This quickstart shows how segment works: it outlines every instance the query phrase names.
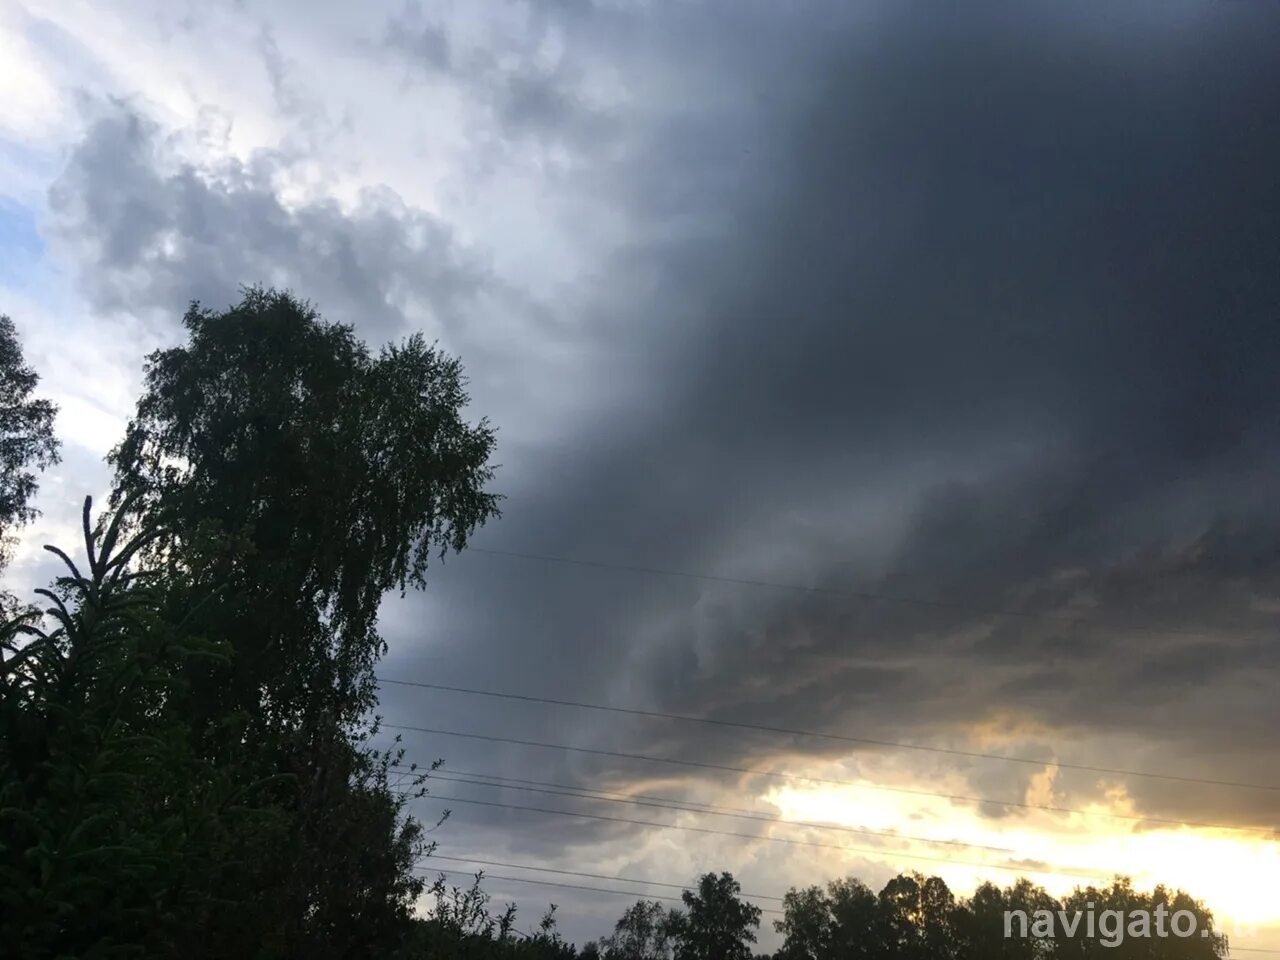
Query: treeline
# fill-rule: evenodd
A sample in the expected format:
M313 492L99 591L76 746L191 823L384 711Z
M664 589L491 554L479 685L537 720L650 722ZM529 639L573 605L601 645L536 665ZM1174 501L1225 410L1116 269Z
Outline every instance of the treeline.
M109 462L113 478L105 511L85 500L80 544L49 548L63 572L31 606L5 594L0 629L0 943L6 956L41 958L458 958L730 960L751 957L762 917L728 874L706 874L675 911L645 900L627 910L610 936L579 949L560 938L552 909L533 930L519 926L512 908L495 913L481 883L457 889L422 879L432 848L405 803L426 788L428 770L405 790L397 750L378 750L374 666L386 649L376 624L379 601L388 590L424 586L430 560L464 548L477 527L498 514L498 497L488 491L495 437L487 421L468 422L461 365L416 336L372 354L345 325L329 323L289 294L251 288L235 306L217 313L193 305L185 317L186 343L148 357L143 395ZM982 889L958 902L938 879L896 878L876 895L854 880L788 893L777 929L785 942L778 958L1095 957L1096 938L1004 938L1003 911L1011 905L1074 909L1078 903L1177 903L1209 930L1207 912L1180 894L1138 894L1124 884L1077 893L1060 905L1029 884ZM0 567L20 525L32 519L37 472L57 460L53 405L34 396L38 378L24 362L12 322L0 317ZM1160 939L1113 957L1196 958L1222 955L1217 936L1192 940Z
M1136 891L1127 880L1118 879L1109 886L1080 888L1059 900L1023 878L1005 888L985 883L969 898L956 898L942 879L914 874L896 876L877 893L856 878L788 891L774 929L784 940L775 954L754 953L763 911L742 898L738 882L728 873L703 875L693 889L682 893L683 907L668 908L656 900L640 900L624 911L611 935L577 949L559 939L549 914L535 932L523 937L514 927L512 912L492 916L478 879L469 890L436 883L434 915L417 922L417 943L428 950L423 956L447 958L527 958L533 960L765 960L1030 960L1209 960L1227 956L1227 938L1215 931L1209 910L1185 894L1158 887L1152 892Z

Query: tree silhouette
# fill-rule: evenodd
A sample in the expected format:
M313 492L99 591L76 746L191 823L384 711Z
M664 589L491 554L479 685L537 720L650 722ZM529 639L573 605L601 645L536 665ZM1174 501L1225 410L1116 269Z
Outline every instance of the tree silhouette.
M186 726L164 706L177 687L181 665L193 658L225 657L225 646L181 635L166 618L149 577L130 563L157 531L148 529L122 544L122 512L105 525L92 526L88 498L82 518L86 557L78 564L55 547L67 570L51 590L38 591L48 602L49 630L21 617L0 626L0 637L10 654L0 669L0 890L0 938L15 955L30 957L131 955L146 956L190 955L183 944L195 929L226 913L207 895L211 885L230 864L224 841L229 832L271 830L233 763L214 764L191 753Z
M0 315L0 570L7 564L13 544L15 528L34 519L36 512L30 501L36 490L35 470L46 468L59 460L58 443L52 431L56 408L49 400L32 398L40 378L25 362L14 324L8 316Z
M834 925L830 902L820 887L812 886L800 890L790 889L784 897L784 919L773 922L775 930L784 935L784 945L777 955L780 960L818 960L832 955L833 947Z
M657 901L641 900L626 910L615 926L613 933L599 942L600 951L605 960L667 960L671 957L685 919L679 911L668 911Z
M725 872L718 875L709 872L699 879L697 892L683 891L682 896L687 912L677 926L678 943L675 952L676 960L748 960L752 955L750 944L755 943L761 914L760 908L741 900L741 887L730 873Z
M774 926L785 938L776 960L848 960L852 958L909 958L915 960L1092 960L1104 957L1123 960L1206 960L1226 956L1226 938L1213 931L1212 914L1189 896L1157 887L1150 895L1135 891L1123 877L1107 888L1079 888L1060 902L1024 878L1004 889L983 883L968 900L957 900L941 879L912 873L892 878L877 895L858 880L840 880L829 884L825 892L816 887L790 891L784 899L784 918ZM1180 910L1188 912L1183 925L1194 925L1194 936L1180 937L1171 929L1110 941L1101 926L1115 918L1101 919L1104 911L1119 911L1129 919L1139 913L1154 915L1161 906L1167 917ZM1079 910L1083 920L1074 934L1064 931L1060 911L1073 916ZM1038 916L1053 917L1057 926L1037 934L1031 921ZM1010 922L1009 913L1016 911L1027 918L1026 930ZM1091 913L1095 919L1092 933L1083 917Z
M189 342L149 356L145 390L123 440L109 458L116 469L113 502L136 498L145 517L165 530L146 557L161 567L169 605L190 608L196 596L206 598L186 624L193 634L224 638L232 650L228 662L191 665L175 706L189 719L198 750L210 757L226 756L252 741L261 775L285 773L272 797L291 822L289 840L273 851L247 851L243 861L256 871L241 882L269 892L262 923L276 925L282 953L320 958L391 945L422 885L410 869L422 850L419 827L402 816L403 801L387 787L387 760L362 746L377 727L368 716L375 701L373 665L386 649L375 622L385 592L424 584L430 557L463 548L474 528L496 514L497 498L482 488L492 475L493 431L484 420L472 426L461 418L467 399L460 365L416 336L372 356L348 326L326 322L306 303L286 293L253 288L230 309L216 313L193 305L184 318Z
M308 305L286 294L253 289L227 312L187 311L187 344L151 355L137 413L113 455L115 515L104 529L84 520L87 566L83 575L66 554L69 573L48 592L52 633L25 616L4 626L4 695L0 750L0 883L4 883L6 942L25 956L339 957L388 955L403 944L422 882L412 871L425 846L387 772L400 755L366 746L376 727L372 667L385 648L375 626L378 603L388 589L423 585L430 556L461 549L476 526L496 513L496 497L484 491L494 439L488 424L468 425L460 414L466 399L460 365L416 337L372 356L346 326L325 323ZM39 439L52 408L20 405L15 419L36 440L7 447L18 464L54 449ZM11 397L23 402L35 381L10 349ZM19 475L10 514L23 518L29 482Z
M310 305L284 293L253 288L228 311L212 312L193 305L184 318L190 342L148 357L146 388L123 440L109 458L115 467L114 503L137 496L147 517L174 532L155 548L181 577L211 576L224 585L223 599L206 614L235 638L237 670L216 680L218 705L251 708L263 722L293 723L321 704L341 724L362 716L371 702L371 666L384 649L375 627L379 601L388 590L424 585L430 555L463 549L472 530L497 513L497 498L482 487L490 478L494 433L485 421L469 426L460 414L467 401L460 364L415 336L372 357L348 326L323 321ZM259 709L264 695L273 702L270 712Z

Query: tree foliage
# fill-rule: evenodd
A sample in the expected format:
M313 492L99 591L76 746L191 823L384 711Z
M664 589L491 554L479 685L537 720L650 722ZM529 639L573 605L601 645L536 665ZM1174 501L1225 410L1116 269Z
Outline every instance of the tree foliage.
M377 605L388 590L424 585L430 556L463 548L475 528L497 513L497 497L483 489L492 476L493 431L485 421L469 426L461 416L467 398L460 363L436 351L418 335L373 357L349 326L323 321L310 305L286 293L254 288L234 307L218 313L193 305L184 318L189 343L148 357L145 392L123 440L109 458L116 469L113 503L137 496L145 514L172 533L154 546L176 579L212 579L225 587L206 617L236 644L236 673L218 677L219 708L248 706L266 723L292 724L322 700L336 722L350 724L371 705L370 671L384 647L376 629Z
M462 419L466 397L460 364L416 337L372 355L347 326L329 323L289 294L253 289L228 311L188 310L186 345L152 354L136 414L111 458L115 474L110 523L93 527L86 507L84 573L63 553L69 572L48 592L50 629L30 617L13 617L5 628L3 752L0 756L0 881L6 904L6 942L29 946L24 956L340 957L387 956L403 945L423 883L412 871L427 846L388 775L400 751L373 750L373 666L386 647L376 629L378 604L387 590L423 586L430 558L463 548L472 530L496 513L496 497L483 488L492 475L493 430Z
M36 511L31 502L37 487L36 471L58 462L58 443L52 430L56 409L49 400L32 397L39 380L38 375L25 362L14 324L8 316L0 315L0 570L6 565L13 542L15 529L34 518Z
M685 917L680 911L668 911L656 900L640 900L625 911L611 935L599 941L600 954L607 960L670 960L684 926Z
M431 885L430 893L434 901L430 916L416 921L402 946L395 956L396 960L547 960L571 960L579 955L578 951L559 936L555 923L555 906L549 907L534 931L524 931L518 928L516 906L509 904L497 915L490 910L491 897L482 889L483 873L477 873L469 887L447 885L442 875Z
M877 895L859 881L850 879L788 892L784 900L784 916L773 925L785 938L776 960L850 960L857 957L890 960L1095 960L1133 957L1154 960L1210 960L1228 955L1226 937L1214 931L1212 913L1184 893L1171 893L1161 886L1147 895L1137 891L1122 877L1106 888L1079 888L1060 901L1023 878L1006 889L983 883L968 900L957 899L940 878L909 874L892 878ZM1162 937L1153 929L1150 936L1126 937L1129 919L1140 914L1154 915L1161 904L1168 915L1183 909L1194 917L1194 934L1180 937L1169 927ZM1124 915L1126 924L1118 942L1095 926L1107 910ZM1035 917L1054 917L1053 929L1036 931ZM1009 916L1019 913L1028 918L1025 930ZM1082 921L1072 928L1062 920L1078 914ZM1092 933L1085 918L1092 914L1096 922Z
M166 708L179 683L180 665L196 657L225 658L225 645L184 636L167 614L148 577L129 564L156 532L150 528L121 544L121 513L104 529L90 524L90 501L86 500L83 523L85 543L84 572L66 553L51 547L68 570L51 589L38 591L49 603L45 628L25 616L8 622L0 632L6 656L0 669L0 737L4 745L0 770L0 878L5 906L0 938L23 957L184 956L195 924L232 927L227 907L209 895L227 874L237 872L227 841L236 833L269 831L267 812L252 806L252 785L240 781L235 764L215 764L193 752L186 726Z
M687 912L676 926L677 933L676 960L751 960L751 945L755 942L761 914L760 908L741 899L741 887L731 874L726 872L718 875L709 873L701 877L696 891L683 891L682 896Z

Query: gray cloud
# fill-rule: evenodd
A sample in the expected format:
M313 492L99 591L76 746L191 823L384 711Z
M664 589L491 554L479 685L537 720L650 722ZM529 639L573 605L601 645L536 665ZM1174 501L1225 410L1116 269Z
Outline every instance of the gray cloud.
M743 288L731 323L715 328L686 406L708 419L698 439L744 459L764 447L784 463L805 463L856 491L858 465L905 459L920 450L1037 441L1054 450L1030 468L1014 463L975 486L940 477L914 508L908 534L880 576L837 568L818 581L874 591L1054 612L1057 598L1036 596L1038 583L1075 568L1085 571L1082 588L1102 594L1081 619L1132 623L1140 630L1084 631L1090 643L1022 623L1001 625L1003 659L963 656L974 616L866 618L829 630L817 653L918 650L916 671L901 709L823 696L839 679L796 693L810 726L929 732L997 707L1023 706L1063 731L1144 734L1167 749L1130 754L1130 765L1216 771L1227 778L1258 779L1275 710L1252 684L1251 670L1275 671L1273 620L1248 614L1248 594L1275 595L1275 557L1251 549L1239 532L1257 523L1274 532L1275 511L1262 494L1275 461L1275 400L1265 384L1275 361L1274 292L1254 278L1274 273L1275 245L1264 234L1257 199L1271 193L1268 173L1239 157L1276 154L1272 141L1225 147L1238 128L1213 129L1216 118L1179 116L1169 129L1129 130L1125 149L1081 157L1078 142L1107 116L1105 104L1092 98L1075 108L1054 107L1053 122L1089 128L1065 135L1063 154L986 181L979 172L976 143L1016 158L1030 122L998 103L947 111L948 124L923 131L875 127L806 148L794 196L747 234L768 238ZM1226 638L1215 643L1217 669L1198 671L1176 656L1186 642L1150 632L1198 625L1212 635L1220 622L1243 623L1256 640L1239 653ZM1218 523L1236 527L1236 536L1207 537L1236 571L1225 577L1182 543ZM695 704L740 671L751 684L753 656L738 656L686 695ZM1247 749L1221 751L1226 717L1246 720ZM1261 822L1275 824L1275 806L1218 794L1219 809L1249 806ZM1154 809L1184 808L1180 791L1138 788ZM1022 223L1010 196L1021 175L1038 206ZM944 76L935 94L975 88L978 77ZM943 670L960 673L951 697L930 696ZM868 167L870 180L843 206L839 192ZM788 610L765 618L813 628L808 614ZM918 137L922 169L903 162L907 137ZM1141 148L1169 157L1142 177ZM772 305L783 325L743 321ZM977 122L998 116L1009 126L1001 138ZM1149 119L1169 112L1156 101L1132 112ZM785 505L785 487L761 494ZM860 102L852 81L847 102ZM740 459L739 477L754 475Z
M477 142L479 162L492 164L494 152L508 152L511 143L528 150L529 141L549 143L566 141L578 147L591 142L599 149L601 140L616 134L616 118L594 100L576 48L557 53L548 52L549 42L564 24L559 11L534 9L519 31L508 31L489 38L497 43L492 47L461 43L447 22L427 16L421 4L409 3L387 23L384 48L376 55L393 54L410 69L410 76L431 83L452 82L471 99L471 135ZM584 3L577 13L591 13L592 5Z
M610 305L624 318L646 317L627 355L655 378L650 402L580 443L573 489L548 496L535 535L513 516L500 538L544 552L951 602L957 607L882 604L839 612L831 602L618 573L521 568L561 634L517 628L511 683L526 687L551 649L609 690L672 707L905 739L936 737L1002 709L1039 717L1094 762L1266 781L1266 734L1277 714L1255 679L1275 673L1274 622L1250 598L1276 596L1277 563L1265 546L1277 519L1265 492L1275 464L1277 409L1270 381L1277 357L1273 176L1260 158L1280 154L1274 135L1254 121L1271 67L1252 12L1232 11L1207 24L1187 9L1165 8L1108 31L1077 13L1030 10L1013 23L980 14L932 26L901 18L802 45L782 22L769 49L736 36L694 32L726 75L708 97L673 106L631 158L597 168L588 185L628 205L644 241L619 253L614 270L656 276L652 300ZM1151 813L1276 822L1267 796L1185 790L1143 781L1131 785ZM888 682L861 696L860 662L880 655L900 658ZM868 550L857 539L888 516L898 536ZM1068 621L984 617L977 609L1067 615ZM1095 778L1067 778L1068 800L1095 794ZM596 592L606 593L610 616L599 625ZM579 685L561 673L547 687ZM643 680L616 671L641 664Z
M485 293L489 278L484 264L458 246L444 222L406 205L392 191L366 192L352 211L343 210L336 202L323 199L286 207L275 181L287 165L268 154L247 165L227 163L215 170L203 170L177 160L154 123L122 106L95 119L49 196L56 231L86 265L83 275L86 294L100 310L141 315L153 309L172 313L194 298L213 305L231 301L242 284L259 283L291 287L381 336L401 331L409 319L438 329L460 313L463 305Z

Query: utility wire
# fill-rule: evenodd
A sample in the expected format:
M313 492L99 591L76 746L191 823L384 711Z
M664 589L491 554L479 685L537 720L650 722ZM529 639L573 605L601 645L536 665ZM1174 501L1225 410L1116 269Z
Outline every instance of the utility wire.
M604 561L468 545L468 552L517 559L700 581L828 596L866 602L879 602L939 609L949 609L988 616L1054 622L1076 626L1085 622L1082 617L1062 614L984 607L950 601L891 594L798 584L616 562ZM1172 628L1156 629L1105 621L1091 621L1089 625L1152 635L1207 640L1223 640L1222 634ZM1240 642L1258 642L1258 637L1232 637Z
M1039 767L1051 765L1064 769L1196 784L1280 792L1280 786L1123 769L939 747L750 723L561 699L415 681L376 677L379 683L476 696L568 707L650 718L670 720L761 732L823 739L833 741L978 759L1033 765Z
M567 889L636 897L643 899L660 900L683 903L681 898L655 894L641 896L635 891L565 883L555 881L503 876L492 874L483 874L482 878L499 881L507 881ZM476 876L462 871L445 870L441 869L432 872L451 875L468 876ZM759 908L764 913L783 915L783 911L770 908Z
M709 828L577 812L452 796L433 794L421 799L464 803L488 807L524 811L604 822L619 823L663 829L673 829L688 832L791 845L817 847L890 858L899 858L951 865L1003 870L1023 874L1062 876L1093 880L1106 879L1102 873L1094 871L1039 869L1018 865L961 860L866 847L856 847L805 840L735 832Z
M408 725L382 723L383 728L490 742L557 750L616 759L633 760L692 768L766 777L791 782L804 782L924 797L954 801L1104 818L1143 823L1150 823L1247 832L1258 832L1242 826L1167 818L1123 814L1009 800L1004 800L885 785L748 768L705 761L697 761L514 738Z
M556 874L581 878L623 882L683 890L693 889L690 884L685 884L632 878L615 875L607 875L480 859L453 857L433 853L422 857L417 866L424 866L428 861L441 860L450 862L465 863ZM743 898L783 902L784 898L780 897L760 894L742 893Z
M1011 854L1017 852L1008 848L914 835L903 834L890 830L878 830L811 821L799 821L761 814L739 808L717 808L710 805L699 805L704 808L682 806L683 801L666 798L632 796L604 791L574 792L584 790L573 786L537 781L489 782L493 780L508 781L515 778L470 779L463 777L453 777L437 773L429 775L430 780L517 790L542 794L637 805L683 812L706 814L784 825L835 831L860 835L875 836L898 841L948 845ZM529 787L522 784L538 784Z

